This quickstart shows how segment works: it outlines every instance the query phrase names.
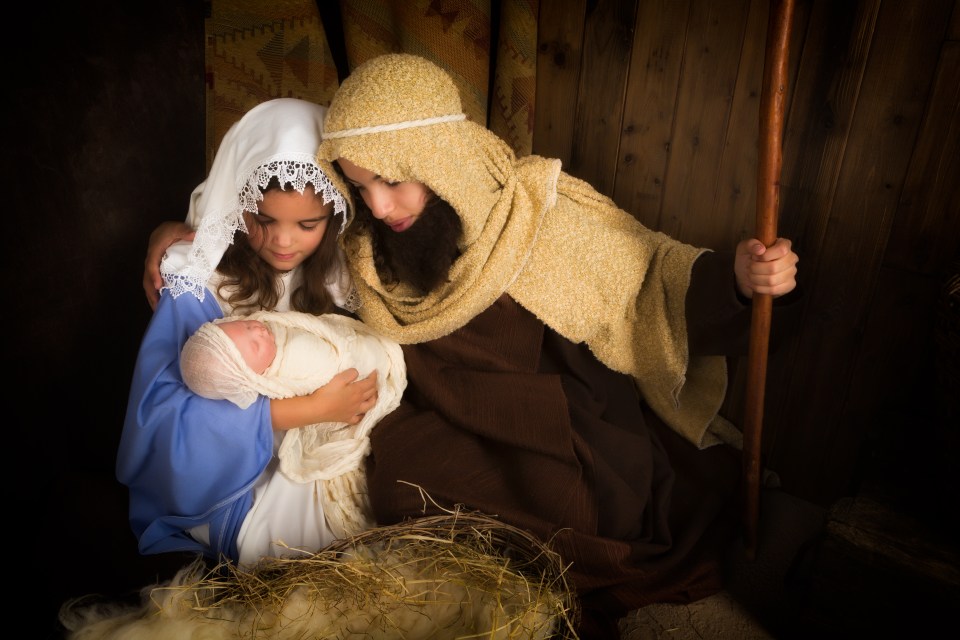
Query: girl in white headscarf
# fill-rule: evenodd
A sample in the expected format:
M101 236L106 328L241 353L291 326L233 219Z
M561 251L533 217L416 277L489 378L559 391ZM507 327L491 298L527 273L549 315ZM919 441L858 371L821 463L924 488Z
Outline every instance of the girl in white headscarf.
M187 221L197 230L192 243L181 242L169 249L161 266L164 283L154 315L144 336L136 362L117 462L117 478L129 488L131 524L143 554L178 551L199 552L212 559L228 558L246 564L266 555L286 555L295 547L314 552L334 539L313 483L295 483L277 471L276 449L284 430L322 422L357 424L377 400L375 373L360 381L356 369L346 370L311 395L286 399L257 398L246 410L226 401L195 396L183 383L178 358L184 343L203 323L228 315L249 314L258 310L294 310L315 314L356 309L336 238L348 224L348 207L341 190L315 162L325 108L302 100L278 99L262 103L245 114L225 135L207 178L191 195Z

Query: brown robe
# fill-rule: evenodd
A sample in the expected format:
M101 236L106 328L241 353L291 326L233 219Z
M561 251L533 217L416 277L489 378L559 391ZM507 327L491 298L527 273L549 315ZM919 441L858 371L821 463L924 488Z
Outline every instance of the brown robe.
M422 498L418 486L445 509L459 505L491 515L532 532L552 546L570 566L568 576L579 593L584 610L584 638L597 617L613 620L630 610L654 602L690 602L707 596L721 589L721 559L736 532L736 499L740 467L739 451L725 445L700 450L668 428L645 407L631 378L603 366L584 345L575 345L553 331L506 295L463 328L438 340L403 347L408 373L408 386L400 406L373 430L367 480L375 515L382 526L440 511ZM708 253L696 261L687 301L690 348L716 354L726 341L735 353L745 348L751 310L734 294L732 256Z

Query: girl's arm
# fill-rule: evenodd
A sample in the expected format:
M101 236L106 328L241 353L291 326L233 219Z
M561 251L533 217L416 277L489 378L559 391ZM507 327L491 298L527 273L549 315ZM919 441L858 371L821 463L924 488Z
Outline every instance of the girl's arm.
M366 412L373 408L377 400L377 372L373 371L368 377L357 381L358 371L352 368L338 373L327 384L306 396L282 399L274 399L270 401L270 411L273 428L279 430L285 430L323 422L342 422L352 425L358 423Z
M191 541L184 531L193 526L207 522L213 513L243 498L269 462L273 452L273 433L268 400L261 398L244 411L227 401L209 400L193 394L183 382L179 368L179 355L184 342L201 324L222 315L214 296L208 292L203 303L189 293L174 299L165 290L145 332L134 369L116 465L117 478L129 489L130 521L143 553L188 549Z

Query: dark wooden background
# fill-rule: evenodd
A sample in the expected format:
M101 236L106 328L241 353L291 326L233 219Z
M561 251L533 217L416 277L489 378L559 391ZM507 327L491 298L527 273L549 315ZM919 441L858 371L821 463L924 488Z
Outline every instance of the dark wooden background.
M3 164L12 230L3 253L5 290L13 301L5 338L13 387L7 421L8 494L12 497L7 540L29 594L37 594L45 608L32 637L58 637L54 614L64 598L99 592L111 597L127 595L181 565L181 558L140 557L126 521L126 493L114 480L113 467L136 350L150 316L140 285L147 235L162 220L182 217L190 191L204 176L204 2L136 3L96 0L55 7L38 5L4 46L11 76L5 89ZM944 389L936 380L935 320L940 289L960 256L960 9L956 0L798 2L794 25L779 227L801 254L804 328L770 359L764 427L765 460L790 492L822 505L879 483L936 519L950 517L939 504L954 492L957 429L942 412ZM535 152L562 158L568 171L591 182L648 225L702 246L726 249L753 232L758 106L767 13L766 0L541 1ZM735 419L742 412L743 382L736 361L727 412Z
M4 87L4 167L7 221L13 225L4 242L4 297L14 302L6 314L5 355L18 364L7 372L13 386L5 425L6 492L12 499L6 520L7 560L25 600L19 607L37 617L25 617L19 635L38 638L61 636L55 613L66 598L101 593L110 599L128 596L182 564L181 557L140 556L126 518L126 490L115 481L114 464L138 345L151 314L140 285L147 235L161 220L183 217L190 191L204 178L204 3L193 0L153 3L94 0L81 3L53 3L26 7L3 46L10 76Z
M904 1L799 1L793 15L778 234L792 239L801 259L799 280L805 292L803 330L770 358L764 415L764 459L790 492L824 505L857 491L865 478L879 478L897 492L915 483L919 499L940 500L944 481L957 478L959 424L943 415L943 394L960 392L937 385L934 322L944 281L960 267L960 4L954 0ZM534 152L563 159L565 169L598 187L647 225L699 246L728 250L755 230L758 115L769 4L768 0L608 1L564 0L542 4L539 38ZM742 424L745 366L734 362L727 415Z

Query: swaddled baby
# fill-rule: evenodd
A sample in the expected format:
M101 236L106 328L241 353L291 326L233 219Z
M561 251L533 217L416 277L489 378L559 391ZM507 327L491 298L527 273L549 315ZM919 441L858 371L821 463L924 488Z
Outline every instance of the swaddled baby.
M248 408L259 395L281 398L310 394L344 369L356 368L362 378L377 370L378 401L355 426L344 423L320 423L286 431L277 453L281 471L295 482L324 481L324 511L332 530L339 536L352 535L374 525L367 498L363 460L369 452L369 433L379 420L398 406L406 384L406 369L400 344L376 334L359 321L336 314L315 315L293 311L281 312L260 311L247 316L233 316L205 323L186 342L181 353L180 366L184 381L193 392L210 399L227 399L242 408Z

